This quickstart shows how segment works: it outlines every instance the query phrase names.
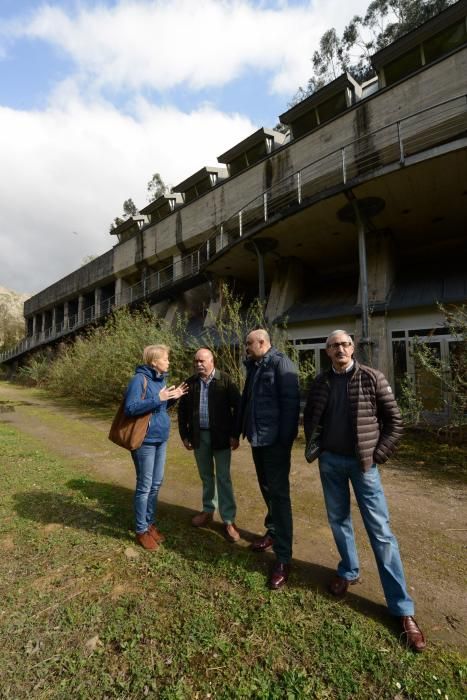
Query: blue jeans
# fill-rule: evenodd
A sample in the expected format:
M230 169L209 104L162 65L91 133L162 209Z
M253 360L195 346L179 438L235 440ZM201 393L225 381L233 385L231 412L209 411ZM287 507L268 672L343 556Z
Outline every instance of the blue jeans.
M349 481L351 482L376 561L382 586L390 613L397 616L414 615L414 604L407 591L401 558L397 541L390 528L388 509L382 486L378 469L375 463L367 472L362 471L357 458L340 455L323 450L319 459L320 474L328 518L341 560L338 565L337 574L348 581L359 577L359 564L350 509L350 496Z
M163 481L167 442L152 444L143 443L141 447L131 452L136 471L136 486L134 499L135 521L136 533L140 534L146 532L155 519L158 492Z

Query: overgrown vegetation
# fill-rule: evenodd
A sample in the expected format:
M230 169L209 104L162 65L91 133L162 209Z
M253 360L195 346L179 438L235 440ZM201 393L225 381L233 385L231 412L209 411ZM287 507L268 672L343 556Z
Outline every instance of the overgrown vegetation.
M53 359L48 353L36 353L18 373L18 380L43 387L58 395L73 397L88 404L107 405L119 400L136 365L141 363L142 350L146 345L160 343L170 346L170 381L177 384L193 372L192 360L195 350L203 344L215 351L217 367L228 373L241 388L244 381L243 361L244 355L244 339L249 330L266 325L263 308L258 300L245 307L242 297L237 297L224 285L220 291L222 302L219 314L214 317L208 315L208 322L201 336L196 338L187 332L187 319L179 314L172 325L154 316L148 308L138 311L131 311L127 308L118 309L108 320L105 326L92 329L86 335L63 347ZM298 365L298 351L288 343L285 328L274 327L271 332L274 345L288 353ZM300 378L304 387L314 374L314 365L308 361L300 364Z
M375 700L425 700L430 697L455 700L465 697L465 665L460 655L432 644L421 657L403 649L390 626L333 601L318 591L310 574L295 567L288 589L277 594L264 588L266 562L243 548L233 547L211 531L195 531L187 525L187 513L163 503L161 526L170 535L156 556L129 547L132 512L132 491L114 484L101 483L41 447L39 443L0 422L2 500L0 504L0 575L2 600L0 638L2 648L1 695L6 700L29 697L39 700L91 700L145 698L156 700L191 700L204 698L262 700Z
M449 365L436 353L431 343L415 337L410 349L418 377L421 369L439 400L442 413L439 417L438 426L431 429L438 430L448 443L465 441L467 434L467 307L464 305L456 307L447 307L440 305L439 309L444 314L444 324L452 339L450 346ZM414 381L407 376L401 384L402 397L400 402L405 421L409 425L418 425L425 424L428 428L423 402L423 394L424 388L419 381Z

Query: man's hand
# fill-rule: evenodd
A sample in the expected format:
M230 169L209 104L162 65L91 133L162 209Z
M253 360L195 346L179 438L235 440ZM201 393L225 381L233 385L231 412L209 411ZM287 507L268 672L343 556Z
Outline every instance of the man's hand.
M232 450L232 451L236 450L239 446L239 440L240 439L231 437L230 440L230 447Z
M192 445L186 437L183 441L183 443L186 449L188 450L192 450L194 449Z

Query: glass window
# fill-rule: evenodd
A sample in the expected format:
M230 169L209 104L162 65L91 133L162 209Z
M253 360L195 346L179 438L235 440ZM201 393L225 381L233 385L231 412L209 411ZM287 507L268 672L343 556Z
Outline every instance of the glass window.
M198 195L197 190L195 186L193 186L186 190L184 194L184 199L186 203L193 201Z
M260 142L248 150L246 156L249 166L257 162L266 156L267 154L266 144L264 140Z
M211 179L209 176L197 183L196 188L199 196L209 191L212 187L212 184Z
M421 399L424 409L431 412L440 412L443 408L443 390L441 378L437 378L430 372L426 370L420 362L415 359L415 376L417 392ZM441 344L437 342L427 344L434 360L438 364L441 360Z
M318 126L318 122L314 108L308 112L295 120L291 125L291 127L294 138L297 138L309 132Z
M319 360L320 364L319 369L320 372L330 369L332 365L331 361L326 352L326 349L322 348L319 352Z
M336 95L321 104L317 106L320 123L323 123L334 117L344 111L347 107L345 90Z
M394 377L394 390L396 398L401 397L401 389L402 383L405 378L407 371L407 363L406 344L405 340L397 340L392 343Z
M467 37L465 19L443 30L423 43L426 64L431 62L460 46L466 41Z
M413 72L414 72L422 66L420 45L416 47L389 63L384 68L384 70L386 85L390 85L394 83Z
M243 153L229 163L229 172L231 176L236 175L247 167L247 163L245 154Z

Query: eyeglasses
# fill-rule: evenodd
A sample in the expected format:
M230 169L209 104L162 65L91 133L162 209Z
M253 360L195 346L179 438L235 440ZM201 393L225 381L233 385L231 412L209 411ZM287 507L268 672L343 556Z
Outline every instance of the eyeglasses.
M341 342L331 343L327 345L327 348L336 350L340 347L347 348L351 347L354 344L350 341L343 341Z

